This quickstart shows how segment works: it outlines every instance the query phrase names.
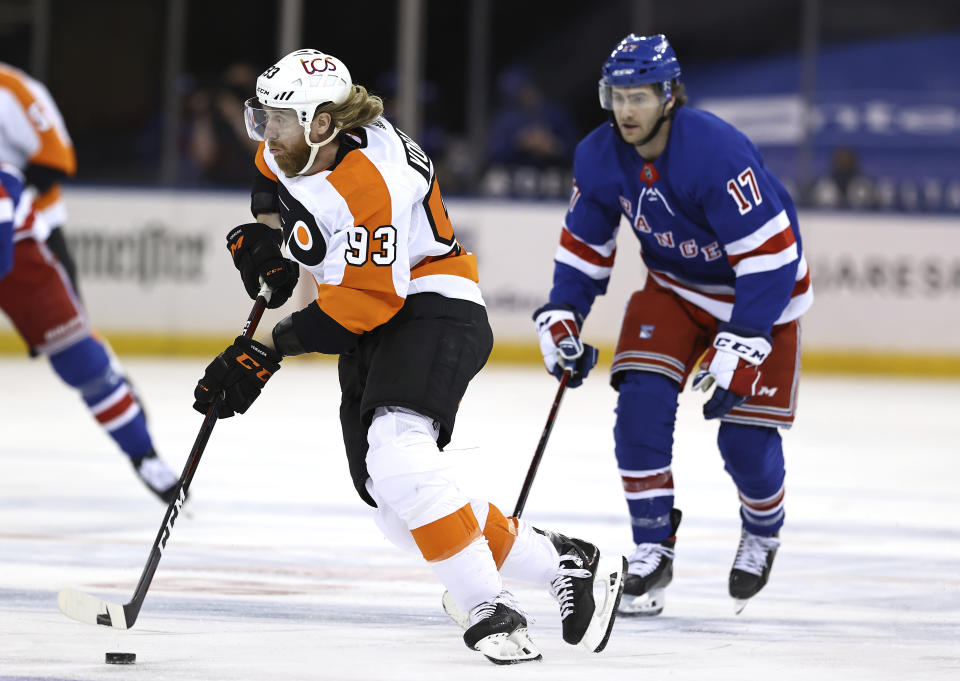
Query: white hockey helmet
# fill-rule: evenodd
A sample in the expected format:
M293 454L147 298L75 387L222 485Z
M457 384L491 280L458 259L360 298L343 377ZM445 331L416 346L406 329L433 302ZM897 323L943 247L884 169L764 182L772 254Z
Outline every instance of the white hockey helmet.
M303 130L305 142L312 148L307 165L297 173L304 173L312 164L320 147L330 142L340 130L336 126L328 138L320 142L311 142L310 137L310 127L318 106L329 104L341 104L347 100L354 88L348 69L338 58L313 49L301 49L286 55L259 76L256 83L256 96L246 100L244 115L248 136L257 141L264 141L269 110L284 109L290 110Z

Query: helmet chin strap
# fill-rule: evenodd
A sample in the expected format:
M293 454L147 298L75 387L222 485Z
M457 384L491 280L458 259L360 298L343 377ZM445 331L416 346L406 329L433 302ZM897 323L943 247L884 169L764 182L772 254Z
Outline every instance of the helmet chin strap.
M310 130L309 125L302 124L304 132L304 138L306 142L311 149L310 155L305 165L296 175L303 175L313 164L320 148L331 142L340 131L338 127L334 127L333 132L323 141L316 143L312 142L310 138Z
M634 143L635 146L643 146L652 140L659 132L664 122L672 116L665 114L666 101L662 106L661 114L651 130L641 141Z

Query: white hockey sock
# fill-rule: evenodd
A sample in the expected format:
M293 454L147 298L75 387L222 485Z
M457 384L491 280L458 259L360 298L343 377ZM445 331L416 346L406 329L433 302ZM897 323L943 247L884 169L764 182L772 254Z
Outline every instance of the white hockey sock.
M559 565L559 554L551 541L545 536L534 530L531 524L519 518L517 537L500 570L503 577L527 583L539 585L549 584L556 576Z
M452 557L439 561L430 562L429 565L462 610L468 612L481 602L493 600L503 589L501 578L485 539L480 538L470 544Z

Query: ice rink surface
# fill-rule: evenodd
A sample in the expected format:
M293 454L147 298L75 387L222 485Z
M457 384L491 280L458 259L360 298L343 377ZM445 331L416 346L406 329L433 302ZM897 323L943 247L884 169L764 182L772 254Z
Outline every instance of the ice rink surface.
M545 589L509 584L536 621L530 628L545 660L499 669L465 647L460 632L439 608L442 589L421 561L392 547L381 537L349 481L337 416L339 392L333 363L289 361L247 415L218 423L192 485L191 516L177 523L135 628L120 632L70 621L56 609L57 590L74 586L117 602L129 601L164 512L82 406L41 361L3 358L0 369L0 681L86 679L236 680L241 679L376 679L713 680L758 678L775 681L960 679L960 383L804 377L797 425L787 433L787 523L769 585L736 617L725 586L739 534L738 499L715 447L716 426L701 419L699 395L682 394L674 459L677 504L685 513L677 544L675 579L660 618L618 620L607 650L597 656L562 643L557 606ZM567 395L524 515L535 524L589 539L610 553L631 550L629 523L613 456L612 426L615 395L601 372ZM555 382L538 369L489 367L475 381L462 404L449 456L458 465L465 490L511 512L554 394ZM190 410L192 389L206 361L126 361L126 365L145 401L158 450L180 471L203 417ZM106 651L135 652L138 662L129 668L103 664Z

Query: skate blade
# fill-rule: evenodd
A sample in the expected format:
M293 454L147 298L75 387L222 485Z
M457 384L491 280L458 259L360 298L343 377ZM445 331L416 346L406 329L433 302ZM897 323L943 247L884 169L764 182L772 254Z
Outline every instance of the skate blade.
M628 564L626 558L620 555L614 558L600 558L594 584L603 583L603 596L580 643L584 647L591 652L600 653L606 646L616 618L623 591L624 577Z
M459 626L465 631L469 626L469 616L465 611L461 610L454 600L449 591L444 591L442 598L442 606L446 614Z
M503 633L493 634L482 639L476 643L474 647L493 663L499 665L514 664L524 662L542 660L542 654L535 644L530 640L525 627L520 627L509 634Z
M734 598L734 614L737 615L741 614L744 609L749 601L749 599L744 599Z
M638 617L650 617L658 615L662 612L665 604L665 588L655 588L641 595L635 596L625 594L621 601L619 608L619 614L623 616Z

